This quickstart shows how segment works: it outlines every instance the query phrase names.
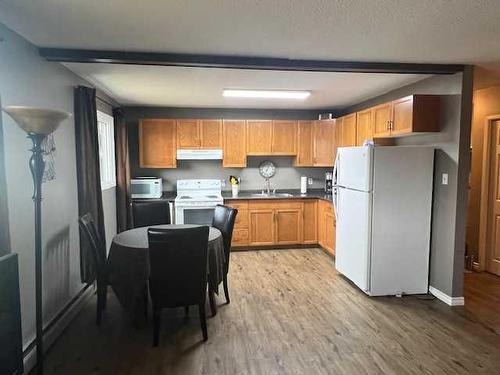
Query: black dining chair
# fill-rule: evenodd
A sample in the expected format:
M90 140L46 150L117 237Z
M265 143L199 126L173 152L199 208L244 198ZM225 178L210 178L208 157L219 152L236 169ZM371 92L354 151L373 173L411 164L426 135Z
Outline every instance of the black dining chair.
M218 205L215 207L214 216L212 222L212 226L218 229L222 233L225 258L225 267L223 277L223 284L225 297L228 304L230 303L230 298L229 296L227 274L228 276L232 236L235 222L238 211L237 209L232 208L222 205Z
M185 307L198 304L201 327L204 341L208 340L205 307L207 287L207 270L209 226L200 226L199 227L176 229L164 229L148 228L150 270L149 289L153 307L153 346L158 346L159 342L161 323L161 312L163 308Z
M132 208L133 228L167 224L171 224L169 204L167 200L154 200L150 201L140 200L135 200L131 202Z
M100 237L98 233L92 216L90 213L86 213L79 218L79 224L81 231L87 240L89 248L91 252L91 257L96 271L97 293L97 301L96 324L100 326L101 320L102 312L106 307L107 286L108 284L106 269L106 249L105 242Z

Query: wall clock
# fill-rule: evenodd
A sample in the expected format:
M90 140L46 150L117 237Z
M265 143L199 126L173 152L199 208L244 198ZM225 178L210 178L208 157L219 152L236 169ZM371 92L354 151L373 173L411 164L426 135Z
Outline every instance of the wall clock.
M259 172L262 177L268 179L274 176L276 172L276 167L274 163L270 161L263 161L259 166Z

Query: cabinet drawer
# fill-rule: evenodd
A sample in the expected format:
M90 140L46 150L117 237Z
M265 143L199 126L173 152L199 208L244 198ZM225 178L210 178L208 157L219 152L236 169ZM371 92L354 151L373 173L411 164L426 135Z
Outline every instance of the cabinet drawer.
M248 207L250 210L255 209L259 210L260 209L301 209L302 205L301 200L297 199L283 199L285 200L277 199L270 200L249 200Z
M237 209L238 211L243 210L247 210L248 208L248 201L244 200L225 200L224 203L227 206Z
M236 227L233 231L232 244L232 246L239 246L248 245L249 233L248 229L236 229Z

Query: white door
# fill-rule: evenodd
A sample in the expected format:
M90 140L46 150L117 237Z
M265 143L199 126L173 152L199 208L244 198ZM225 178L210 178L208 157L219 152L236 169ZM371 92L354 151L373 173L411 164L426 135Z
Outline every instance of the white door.
M371 233L371 215L372 193L353 190L338 187L336 229L336 242L335 265L337 270L353 282L366 293L369 289L369 276Z
M337 177L337 185L339 186L362 191L372 191L372 171L373 147L367 146L355 147L339 148L338 153L336 169Z

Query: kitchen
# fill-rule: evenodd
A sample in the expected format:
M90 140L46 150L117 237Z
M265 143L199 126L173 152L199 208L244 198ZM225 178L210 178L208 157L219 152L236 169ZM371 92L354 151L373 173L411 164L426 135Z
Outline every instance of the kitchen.
M456 32L446 31L464 11L437 12L401 17L395 34L393 24L375 16L382 8L367 3L350 13L354 6L321 2L327 12L311 12L301 3L244 3L221 2L221 12L206 4L99 4L37 4L7 0L0 7L0 54L7 70L0 69L1 106L38 106L72 113L51 136L45 155L50 178L43 182L42 232L33 226L33 205L25 135L8 114L2 113L0 149L6 168L0 172L0 211L8 217L7 231L0 230L0 242L7 252L19 253L22 359L28 371L38 363L50 373L335 373L384 372L473 373L499 365L494 355L497 340L484 317L478 318L462 306L472 293L463 280L481 278L464 273L464 256L472 82L472 67L456 56L432 57L444 47L423 48L417 35L427 34L427 46L448 32L447 46L456 52ZM209 224L211 228L195 227L201 235L184 238L208 240L196 246L207 255L207 267L196 268L204 279L203 299L165 308L161 330L151 291L152 264L172 267L162 275L186 276L195 262L172 268L189 253L182 251L168 261L153 262L148 230L169 223L168 230L189 230L182 223ZM84 220L88 211L97 219L105 272L87 278L89 253ZM368 22L375 19L380 28L391 25L391 33L368 42L353 37L344 55L346 34L339 38L337 26L350 35L360 25L352 16ZM81 153L80 128L97 111L98 147ZM43 245L43 303L39 303L39 272L34 273L33 240ZM214 221L214 208L222 203L235 220L233 227ZM398 39L397 50L407 52L394 56L384 42ZM45 365L37 344L47 339ZM230 258L226 250L226 228L232 235ZM406 20L432 20L425 29ZM186 283L175 289L181 297L188 294ZM77 93L93 96L92 100L77 100ZM96 104L81 112L80 104ZM151 18L140 17L145 9ZM86 192L96 193L84 200Z
M282 120L279 109L268 119L187 118L141 118L148 109L138 115L137 122L128 123L132 134L137 130L137 137L131 136L130 141L132 173L137 177L159 176L148 181L162 183L162 198L170 203L171 221L176 223L209 224L214 205L223 204L238 209L238 217L233 231L232 250L266 249L319 246L335 259L336 221L332 183L335 156L338 148L375 144L379 146L395 145L397 139L409 137L417 138L421 134L429 136L440 131L440 110L442 97L438 95L408 95L335 118L329 113L320 115L323 119ZM413 248L413 252L423 252L421 270L419 274L420 286L412 293L426 293L428 285L431 204L433 160L428 167L422 166L427 173L428 194L418 202L414 210L422 203L427 209L419 216L415 214L413 220L422 221L425 225L413 235L425 239ZM132 195L135 183L142 192L145 179L133 180ZM412 288L400 290L394 285L395 295L409 293ZM207 178L185 180L192 176L202 176ZM410 265L417 260L409 256ZM422 168L414 163L409 168ZM196 198L186 203L186 199L191 196ZM398 181L399 186L404 187L404 181ZM160 198L159 190L153 198ZM184 114L190 114L188 109L184 109ZM398 220L404 220L401 213ZM363 220L361 216L353 221ZM212 178L220 176L221 180Z

